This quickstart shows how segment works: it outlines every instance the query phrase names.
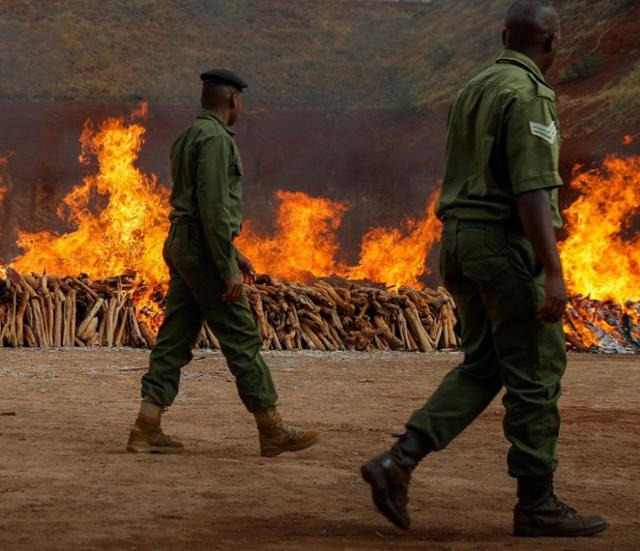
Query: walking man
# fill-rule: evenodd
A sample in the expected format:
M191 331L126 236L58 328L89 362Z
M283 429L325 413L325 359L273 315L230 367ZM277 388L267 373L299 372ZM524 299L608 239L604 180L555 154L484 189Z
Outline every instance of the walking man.
M604 531L608 523L601 517L584 517L555 497L552 478L557 465L556 447L560 423L557 405L566 357L561 317L568 299L554 229L561 225L556 189L563 184L558 172L559 138L554 92L542 77L555 61L560 33L559 15L546 0L518 0L508 10L503 38L506 48L497 63L472 79L457 96L449 115L444 183L437 213L444 223L440 259L442 277L458 306L464 362L450 372L422 409L415 411L406 424L406 431L389 450L362 466L362 476L371 486L373 499L380 512L396 525L408 530L407 493L411 472L428 453L442 450L488 406L504 386L504 432L511 445L507 460L509 474L517 479L517 503L514 510L513 532L517 536L584 536Z
M165 317L150 357L149 369L142 379L142 401L139 414L130 434L127 451L148 453L174 453L183 451L183 444L162 432L161 415L177 396L181 368L191 361L193 347L205 320L218 339L244 405L255 417L259 434L260 451L263 456L274 456L283 452L304 450L320 440L316 431L304 431L283 422L276 407L277 395L269 369L260 353L262 341L243 290L243 279L252 279L255 275L252 265L234 246L233 240L240 233L242 221L242 202L241 181L243 166L231 129L242 109L242 91L249 85L231 71L218 69L202 73L203 86L201 99L202 111L193 124L178 137L171 150L171 172L173 185L170 202L173 209L170 215L171 228L162 253L171 272Z

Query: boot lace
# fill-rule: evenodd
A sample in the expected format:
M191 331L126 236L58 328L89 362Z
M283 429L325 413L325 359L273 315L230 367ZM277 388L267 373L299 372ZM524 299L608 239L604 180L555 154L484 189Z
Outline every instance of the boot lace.
M577 510L562 502L554 493L551 498L554 505L562 512L563 516L575 518L578 516Z
M280 415L279 411L275 410L273 417L275 422L280 429L289 437L295 439L299 438L303 436L303 431L294 426L289 424L284 421Z

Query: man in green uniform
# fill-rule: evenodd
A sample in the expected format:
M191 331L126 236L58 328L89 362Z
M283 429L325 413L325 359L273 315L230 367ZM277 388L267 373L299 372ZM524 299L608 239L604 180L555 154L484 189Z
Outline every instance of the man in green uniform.
M555 60L560 27L558 16L549 2L542 0L518 0L507 12L504 39L506 50L495 64L472 79L456 98L449 117L443 190L436 212L444 223L441 245L441 274L456 302L461 323L463 363L451 371L425 405L410 416L405 432L390 449L362 466L362 476L371 486L374 503L391 522L408 530L407 493L411 472L427 453L443 449L487 407L504 386L504 432L511 445L508 457L508 472L518 481L518 501L514 510L514 534L520 536L586 536L605 530L608 524L600 517L585 518L556 498L552 483L557 463L556 450L560 421L557 405L566 357L561 319L567 299L554 228L561 225L556 192L562 182L558 172L559 141L554 92L542 76Z
M267 456L308 448L319 440L316 431L303 431L283 422L276 407L277 395L268 367L260 353L262 341L243 290L243 279L253 279L255 274L250 262L234 247L233 240L241 232L242 216L241 180L243 168L231 129L242 109L242 92L247 83L231 71L218 69L203 73L202 111L193 124L178 137L171 150L171 172L173 185L170 202L173 209L170 215L171 228L162 252L171 272L165 318L159 332L156 345L151 354L149 370L142 379L142 405L126 446L129 451L148 453L174 453L184 450L181 443L162 432L160 421L163 410L172 404L177 394L181 368L191 361L193 347L205 320L218 339L244 405L255 417L258 429L261 454Z

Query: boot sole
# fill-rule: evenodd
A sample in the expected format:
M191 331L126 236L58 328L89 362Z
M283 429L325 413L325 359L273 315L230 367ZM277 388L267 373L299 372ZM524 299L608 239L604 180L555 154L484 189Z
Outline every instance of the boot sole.
M605 531L608 527L608 523L604 523L606 524L579 531L569 532L554 532L551 530L545 530L538 527L522 527L514 528L513 535L516 537L573 537L588 537Z
M306 441L302 443L295 444L284 448L280 447L273 447L261 448L261 457L274 457L287 452L296 452L304 450L314 445L320 441L320 437L319 435L314 438Z
M398 513L388 496L386 480L383 470L376 465L370 462L361 467L361 475L364 481L371 486L372 500L381 514L397 527L408 531L410 527L410 522Z
M145 445L135 445L129 444L126 448L127 451L133 453L161 454L179 454L184 452L184 448L176 448Z

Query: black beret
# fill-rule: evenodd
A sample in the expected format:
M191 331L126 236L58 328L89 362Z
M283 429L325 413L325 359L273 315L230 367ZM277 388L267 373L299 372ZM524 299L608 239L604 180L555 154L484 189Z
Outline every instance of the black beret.
M225 69L212 69L201 74L200 77L203 83L214 82L228 84L242 90L248 87L248 83L232 71Z

